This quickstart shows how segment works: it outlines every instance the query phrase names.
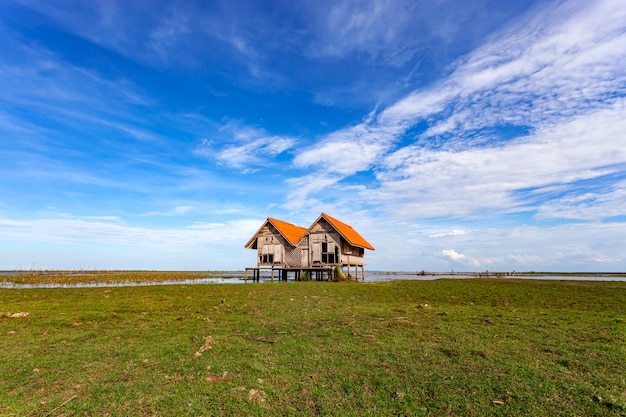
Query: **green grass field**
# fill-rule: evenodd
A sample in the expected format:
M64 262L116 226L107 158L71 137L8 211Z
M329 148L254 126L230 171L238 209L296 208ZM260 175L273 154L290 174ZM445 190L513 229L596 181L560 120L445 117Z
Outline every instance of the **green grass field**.
M182 285L112 288L0 290L0 415L7 416L291 415L546 416L626 416L626 282L575 282L474 279L372 283L286 282L232 285ZM28 317L12 318L6 313L28 312Z

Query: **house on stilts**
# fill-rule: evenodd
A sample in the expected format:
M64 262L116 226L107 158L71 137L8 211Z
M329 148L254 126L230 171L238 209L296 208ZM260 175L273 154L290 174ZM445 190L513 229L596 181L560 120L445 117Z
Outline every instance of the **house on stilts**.
M257 250L257 265L246 269L245 278L247 282L249 271L254 281L259 280L261 270L270 270L272 281L276 272L280 274L280 279L286 280L291 271L296 280L302 279L302 273L308 273L311 278L323 279L325 274L329 280L333 279L335 268L346 268L350 278L352 266L355 271L354 277L358 281L359 277L364 281L364 249L373 250L375 248L350 226L322 212L309 229L269 217L247 243L245 247L249 249ZM359 266L361 271L359 276Z

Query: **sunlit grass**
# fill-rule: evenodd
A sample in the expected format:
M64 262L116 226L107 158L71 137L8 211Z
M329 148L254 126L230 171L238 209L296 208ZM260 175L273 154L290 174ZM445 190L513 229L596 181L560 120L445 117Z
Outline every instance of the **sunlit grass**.
M110 288L0 290L0 312L29 312L28 317L10 318L0 314L0 415L319 415L447 415L620 416L626 414L626 283L492 280L407 281L390 283L283 282L240 285L186 285Z

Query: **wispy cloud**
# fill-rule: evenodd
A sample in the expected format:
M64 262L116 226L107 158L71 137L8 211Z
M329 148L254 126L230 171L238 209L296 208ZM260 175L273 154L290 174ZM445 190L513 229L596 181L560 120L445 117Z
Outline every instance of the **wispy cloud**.
M188 26L188 16L176 9L169 9L168 12L152 30L149 35L150 50L155 54L162 59L166 59L170 54L171 49L177 46L181 35L187 34L190 30Z
M376 244L377 240L382 242L368 258L375 257L375 264L393 266L397 259L402 259L402 265L409 266L408 270L422 270L426 266L438 271L455 270L511 270L524 271L541 269L556 271L570 270L589 271L606 271L626 261L623 250L621 234L626 232L626 224L618 222L597 223L597 222L564 224L553 226L508 225L495 222L487 226L473 224L471 230L465 229L467 233L442 235L435 238L428 237L438 233L433 230L441 230L440 226L428 226L413 228L401 223L395 224L385 223L386 231L379 231L366 223L360 229ZM447 223L455 224L453 220L446 219Z
M529 205L537 203L525 190L552 186L556 184L569 184L570 189L576 188L579 181L607 176L619 172L619 165L626 161L626 146L622 139L622 132L626 127L626 123L621 115L626 111L624 103L620 103L608 110L582 116L563 124L538 130L533 135L508 142L504 145L455 151L430 150L415 146L408 147L391 154L386 160L386 168L379 173L380 187L370 191L372 199L394 204L402 210L402 214L423 217L443 215L465 215L481 209L527 210ZM537 194L535 198L546 198Z
M144 214L144 216L163 216L167 217L174 216L183 216L187 214L195 208L189 205L184 205L182 206L177 206L168 211L163 212L153 211Z
M0 218L0 246L5 254L12 254L11 258L2 259L1 267L10 269L27 267L46 268L96 268L119 269L129 268L138 269L178 269L183 261L186 269L206 269L210 268L235 269L241 268L241 259L248 255L241 243L247 241L258 227L259 219L242 219L210 224L191 223L186 227L153 228L133 226L117 219L104 218L98 219L68 215L60 218L48 217L25 220ZM38 242L26 251L18 251L13 255L13 248L21 246L23 242ZM58 251L72 251L73 257L58 256ZM237 253L238 261L228 258ZM85 248L98 248L90 251ZM133 254L129 260L129 253Z
M367 53L371 59L376 60L380 59L391 64L402 64L413 57L415 51L419 49L418 37L404 36L409 28L418 28L421 24L411 20L415 18L414 8L418 7L414 3L399 1L392 2L382 1L376 1L356 2L348 1L346 2L335 2L327 8L319 8L318 11L326 11L319 17L320 29L317 33L317 37L311 46L310 53L316 55L342 57L352 54Z
M574 193L548 201L540 205L537 215L538 219L551 219L558 218L584 220L593 220L622 216L626 216L626 212L624 208L626 205L626 181L621 181L602 191Z
M3 229L3 240L11 239L31 241L35 240L57 242L97 242L103 244L122 244L142 246L159 246L172 247L206 243L233 242L238 244L250 237L258 227L258 219L252 220L247 219L208 224L194 223L182 228L153 228L133 226L127 224L119 219L107 217L102 218L79 217L71 215L60 217L52 217L30 220L0 219L0 225ZM211 228L212 233L205 233Z
M446 232L442 232L434 233L429 235L430 238L435 239L453 236L459 236L464 235L468 232L465 230L460 230L457 229Z
M380 184L362 193L371 203L402 216L417 217L472 214L481 209L506 210L526 210L535 202L517 197L528 190L566 183L575 188L578 181L620 173L620 164L626 163L626 151L622 133L626 127L622 115L626 109L622 96L626 90L626 76L622 70L626 61L626 49L615 46L626 42L626 11L613 1L591 3L573 3L551 5L525 18L458 62L451 76L432 86L415 92L360 124L328 135L316 146L302 151L294 160L296 166L309 167L347 177L361 170L375 168ZM431 127L416 135L413 141L405 136L417 122L425 122ZM509 139L504 132L507 126L523 128ZM318 195L324 190L310 188Z
M480 35L480 30L488 30L496 19L488 14L488 9L481 2L456 3L445 0L436 2L428 2L417 4L412 1L379 1L355 1L329 2L320 8L318 3L306 13L311 16L309 29L313 36L306 51L309 55L355 60L370 60L383 65L400 66L414 60L428 49L439 47L447 49L455 42L459 42L460 33L464 32L466 40Z
M288 195L286 207L287 209L296 211L308 207L321 207L321 202L311 196L335 184L342 179L335 175L330 175L322 173L316 173L314 174L301 177L288 179L287 182L291 190Z
M229 121L220 130L220 135L214 139L203 138L194 151L195 155L214 160L231 168L238 169L245 173L254 172L264 165L273 164L276 157L292 148L296 142L295 138L268 135L263 129L247 126L238 121Z

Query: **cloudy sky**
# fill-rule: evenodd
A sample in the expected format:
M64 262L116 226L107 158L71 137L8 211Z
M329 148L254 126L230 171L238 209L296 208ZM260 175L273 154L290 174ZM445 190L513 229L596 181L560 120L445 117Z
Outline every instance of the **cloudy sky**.
M0 269L241 269L255 264L255 253L242 247L269 215L307 227L323 211L350 224L377 248L366 253L367 270L440 271L626 271L626 6L623 1L376 0L332 1L78 1L0 0Z

